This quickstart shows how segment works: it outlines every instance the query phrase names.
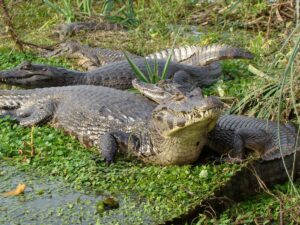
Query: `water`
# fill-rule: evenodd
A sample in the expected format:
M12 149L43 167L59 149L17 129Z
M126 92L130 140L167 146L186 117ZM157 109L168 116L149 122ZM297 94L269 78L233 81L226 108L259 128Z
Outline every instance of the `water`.
M0 168L0 192L9 191L13 189L20 183L25 183L26 185L25 193L22 195L11 197L0 197L0 224L6 225L7 224L75 224L94 224L100 217L96 209L97 203L103 200L105 196L98 196L94 194L86 194L69 187L71 186L60 181L43 177L32 176L21 171L16 170L13 166L2 166Z

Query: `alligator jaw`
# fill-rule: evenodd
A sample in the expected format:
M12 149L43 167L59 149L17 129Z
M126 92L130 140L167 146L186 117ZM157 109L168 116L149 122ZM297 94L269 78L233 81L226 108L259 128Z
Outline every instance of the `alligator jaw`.
M181 165L195 162L201 153L203 146L205 145L208 133L215 127L216 122L222 111L223 104L218 99L214 97L203 98L199 95L177 93L171 98L167 99L157 106L152 113L152 128L151 137L154 151L157 150L157 153L153 161L155 164L166 165Z
M67 85L71 83L76 79L85 73L83 73L76 71L69 70L62 68L47 65L33 64L29 62L25 61L16 67L9 70L0 71L0 83L19 86L27 88L49 87L54 86L60 86Z

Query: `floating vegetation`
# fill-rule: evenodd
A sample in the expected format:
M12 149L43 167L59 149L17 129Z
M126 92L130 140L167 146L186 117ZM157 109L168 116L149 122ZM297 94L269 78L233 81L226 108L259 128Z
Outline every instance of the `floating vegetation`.
M12 122L8 118L0 119L1 158L2 164L7 160L14 163L18 169L39 176L42 183L48 183L43 178L60 177L68 183L65 188L69 186L72 190L76 189L88 191L105 197L100 198L104 205L103 209L99 215L99 197L92 197L94 206L92 214L97 212L97 220L113 223L124 221L128 224L156 224L179 216L187 212L190 208L200 204L202 200L212 195L215 190L222 186L241 166L233 164L224 164L216 165L210 164L193 166L189 165L183 166L173 166L165 167L146 165L134 160L119 159L118 162L108 167L94 149L88 150L81 146L77 140L47 126L37 127L33 130L33 143L35 150L34 158L30 156L31 146L27 143L31 143L32 129L24 128ZM30 181L23 180L17 171L7 177L4 171L4 176L0 176L0 183L7 179L11 189L18 182L25 182L28 186L29 191L31 186ZM45 186L37 187L36 194L31 193L35 199L43 198L48 191ZM8 186L1 186L0 191L10 190ZM7 202L6 206L17 207L13 203ZM26 198L29 192L25 191L25 195L17 198ZM70 209L63 209L69 211L63 215L70 215ZM7 217L3 213L0 220ZM28 209L20 208L21 212ZM8 181L15 178L17 181ZM112 203L111 199L117 201ZM73 223L74 219L68 222Z

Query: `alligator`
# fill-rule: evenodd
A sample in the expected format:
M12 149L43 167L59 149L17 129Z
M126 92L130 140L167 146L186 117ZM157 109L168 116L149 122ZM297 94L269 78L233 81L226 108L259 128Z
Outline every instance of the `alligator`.
M123 51L109 49L97 47L90 47L86 45L81 45L80 43L73 41L67 41L60 44L59 48L44 55L45 57L60 56L64 56L68 58L72 58L79 59L78 64L85 69L90 70L96 69L98 67L114 62L124 60L126 59ZM133 58L140 58L142 57L131 53L127 53L128 57Z
M240 161L246 158L250 151L256 153L259 158L266 161L277 159L293 154L296 150L299 151L300 147L297 143L297 133L294 128L289 125L288 126L271 121L236 115L222 115L219 118L214 129L209 134L207 138L206 145L212 150L222 155L228 155L230 161ZM191 94L192 86L186 83L183 85L175 83L171 80L167 80L161 81L156 84L145 83L135 80L133 80L133 86L141 93L158 104L175 95L180 95ZM203 98L200 89L197 89L197 95L199 98Z
M214 151L227 158L213 158L218 162L224 162L242 163L240 171L236 172L231 178L218 189L214 191L213 197L209 197L196 205L181 216L165 222L165 224L183 224L202 213L207 213L208 209L212 209L214 213L223 211L235 202L247 199L258 192L274 185L295 179L300 178L300 152L297 133L293 126L281 124L275 122L248 117L233 115L221 115L217 121L215 127L210 131L206 137L204 149L210 153ZM155 85L147 83L142 83L135 80L132 85L139 90L142 94L159 104L172 96L190 94L192 88L189 84L181 85L169 80L161 81ZM202 99L201 91L198 87L196 94L198 98ZM205 162L203 153L201 158L198 162ZM254 153L255 157L245 157Z
M157 104L143 97L129 92L101 86L81 85L77 86L57 87L26 90L0 90L0 108L2 116L9 115L23 126L31 126L40 124L47 121L51 121L51 125L56 128L60 128L77 137L81 143L88 147L93 146L99 147L105 160L108 164L112 163L118 151L127 154L136 156L146 163L165 165L179 165L193 163L198 159L208 133L213 128L222 110L223 105L216 97L198 98L196 90L184 95L176 94L165 101Z
M71 85L99 85L117 88L120 89L127 89L132 87L132 81L135 77L135 74L127 60L122 60L122 61L110 63L94 70L86 72L75 71L62 68L45 65L33 64L25 62L12 69L4 71L0 71L0 79L2 83L30 88L62 86ZM196 86L209 85L217 80L221 75L221 67L218 61L219 59L230 58L254 58L251 53L231 47L224 46L219 48L215 47L208 48L207 52L201 58L201 54L193 55L189 57L197 57L200 63L204 65L209 61L210 63L206 66L199 66L187 65L180 63L170 62L167 69L166 78L173 78L173 80L180 83L189 82ZM133 63L137 65L141 71L149 77L149 70L148 65L154 72L156 67L160 75L165 67L166 61L164 60L156 59L132 58ZM182 54L186 60L186 55Z
M168 49L156 52L149 55L145 56L146 59L155 59L166 60L171 53L171 60L174 62L178 62L190 65L201 66L206 66L214 62L215 64L219 60L237 58L253 58L252 54L243 50L239 48L234 47L225 45L220 45L217 44L200 47L201 46L189 46L179 47L172 49ZM118 61L126 59L124 53L118 50L114 50L96 47L90 47L86 45L81 45L80 43L72 41L67 41L60 44L59 48L45 55L48 56L56 56L63 55L70 58L80 58L79 65L88 70L91 70L109 63ZM139 58L143 57L130 53L126 54L131 58Z
M58 26L58 30L54 31L54 35L58 35L61 40L65 39L65 38L76 34L82 31L94 31L98 30L111 31L125 31L124 27L118 24L115 24L102 21L103 22L90 21L92 22L75 22L63 24Z

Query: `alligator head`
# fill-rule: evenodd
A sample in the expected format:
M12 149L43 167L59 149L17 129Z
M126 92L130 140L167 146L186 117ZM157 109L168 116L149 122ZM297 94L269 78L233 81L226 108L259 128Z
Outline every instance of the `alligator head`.
M66 85L72 83L75 79L80 77L83 73L62 68L51 66L46 65L32 64L26 61L16 67L10 70L0 71L0 83L2 83L19 86L27 88L47 87L56 86L61 86Z
M195 162L198 158L202 149L206 142L208 133L214 128L217 121L222 112L223 104L218 98L212 96L204 98L203 97L200 89L198 88L192 91L181 91L176 85L172 87L168 97L161 99L159 105L152 111L152 129L156 130L152 134L152 142L154 147L154 151L160 149L161 153L157 153L156 163L164 165L171 164L183 164Z
M221 112L223 105L217 98L212 96L205 98L200 97L196 94L195 94L197 90L192 92L185 95L178 93L173 96L157 106L153 112L153 118L155 126L164 137L171 136L185 129L189 129L190 127L197 126L205 127L207 131L211 131L214 127L215 123Z
M156 84L148 83L143 82L136 79L135 78L132 82L133 87L137 89L140 93L144 95L148 98L158 103L162 103L162 102L166 101L176 94L189 95L191 94L199 96L201 98L203 98L203 96L200 88L198 88L194 89L194 87L191 83L187 81L182 83L178 83L170 79L166 80L161 80L157 83Z

